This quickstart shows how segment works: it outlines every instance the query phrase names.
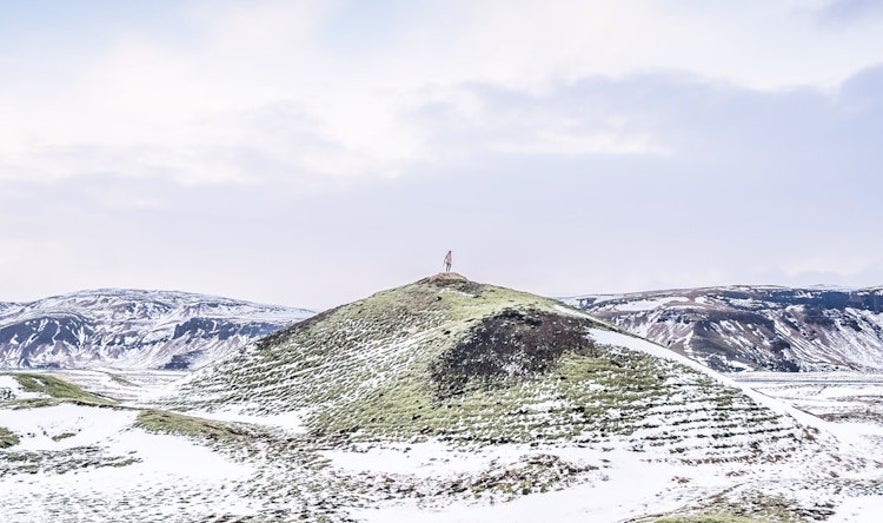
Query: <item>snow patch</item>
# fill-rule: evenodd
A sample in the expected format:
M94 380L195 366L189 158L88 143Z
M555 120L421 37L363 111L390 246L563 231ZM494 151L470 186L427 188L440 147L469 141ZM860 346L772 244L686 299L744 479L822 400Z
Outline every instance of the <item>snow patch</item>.
M670 304L687 302L691 301L685 297L662 297L664 298L649 299L630 301L614 304L609 306L610 310L625 312L636 312L653 310Z

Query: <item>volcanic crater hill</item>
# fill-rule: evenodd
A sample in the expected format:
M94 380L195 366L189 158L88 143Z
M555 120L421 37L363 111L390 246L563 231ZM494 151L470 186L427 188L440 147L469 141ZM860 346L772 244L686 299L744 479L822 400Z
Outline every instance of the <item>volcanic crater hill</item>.
M298 411L311 437L337 442L442 440L454 445L528 444L625 445L634 450L658 449L685 462L783 461L817 445L815 429L807 429L781 410L770 410L758 396L752 397L698 365L659 346L625 334L556 301L500 287L476 283L456 274L441 274L324 312L265 338L241 354L195 374L183 391L184 407L208 409L239 407L250 413L272 415Z
M199 367L237 350L248 343L311 315L309 310L257 304L217 297L180 292L115 289L101 289L58 296L27 303L0 303L0 368L84 368L102 366L133 369L162 368L179 370Z
M762 370L785 371L812 371L849 370L869 372L883 372L883 288L844 290L820 288L792 288L768 286L730 286L610 295L591 295L562 299L567 303L614 324L628 331L666 346L720 371Z
M441 274L333 309L270 335L210 367L195 371L179 389L146 387L156 372L128 372L82 388L60 379L99 371L0 372L0 512L9 521L450 521L620 521L665 522L768 521L772 523L823 521L852 498L883 496L883 481L871 447L845 448L817 420L731 382L695 362L662 347L623 332L553 300L468 280L456 274ZM129 401L115 392L141 388Z

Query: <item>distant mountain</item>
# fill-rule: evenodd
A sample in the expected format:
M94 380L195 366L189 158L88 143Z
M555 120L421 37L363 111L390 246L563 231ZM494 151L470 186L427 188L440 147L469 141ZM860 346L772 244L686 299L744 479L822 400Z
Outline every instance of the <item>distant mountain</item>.
M720 371L759 369L782 371L847 370L883 371L883 288L853 290L818 287L808 288L792 288L768 286L730 286L610 295L593 295L567 298L562 300L636 334L656 341Z
M196 368L234 352L250 342L312 315L310 310L257 304L224 298L179 292L111 289L101 289L74 293L26 303L0 303L0 368L80 368L102 366L139 369L154 368L179 369Z

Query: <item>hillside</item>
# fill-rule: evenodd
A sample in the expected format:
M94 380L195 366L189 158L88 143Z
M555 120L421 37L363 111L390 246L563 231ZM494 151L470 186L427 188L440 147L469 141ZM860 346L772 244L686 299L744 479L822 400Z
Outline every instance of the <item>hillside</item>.
M806 488L832 470L862 466L836 455L836 441L814 427L819 421L745 389L667 349L617 331L555 301L504 288L472 282L458 275L438 275L334 309L265 338L241 355L197 373L183 389L179 407L271 418L297 417L308 440L329 449L333 462L343 469L372 475L391 467L399 473L387 476L392 499L437 498L444 492L458 492L488 500L509 500L541 492L565 491L586 484L602 496L628 490L628 474L647 475L654 487L634 486L631 509L620 505L611 513L640 515L648 506L643 488L669 490L661 484L682 481L693 511L731 511L733 506L752 505L741 513L769 512L771 478L777 478L775 522L804 510L820 518L833 512L787 492ZM479 470L467 474L450 472L446 463L467 459L471 456ZM610 517L610 504L594 511L570 498L579 513ZM415 469L398 467L411 451ZM726 497L712 496L722 484L732 489ZM426 506L421 509L404 513L422 519ZM483 520L480 510L465 520Z
M250 342L311 315L311 311L301 309L263 305L217 297L178 292L106 289L80 292L26 303L0 303L0 368L84 368L102 366L121 368L195 368L233 352Z
M562 300L628 331L655 341L720 371L759 369L782 371L809 371L832 370L883 371L883 289L841 290L814 288L799 289L763 286L734 286L610 295L593 295L569 298Z
M777 448L794 446L801 431L787 419L772 415L738 390L725 386L701 372L639 351L623 349L634 340L551 300L499 287L475 283L455 275L440 275L325 312L264 339L244 354L196 377L190 388L194 398L208 403L249 405L252 412L263 414L304 411L306 425L319 436L342 436L356 440L408 440L416 436L488 443L572 439L598 442L606 438L640 432L661 445L678 447L683 455L695 449L705 458L727 459L750 449L744 445L743 436L761 425ZM716 449L709 449L695 439L692 429L716 432L723 426ZM666 427L673 424L681 429L673 433Z

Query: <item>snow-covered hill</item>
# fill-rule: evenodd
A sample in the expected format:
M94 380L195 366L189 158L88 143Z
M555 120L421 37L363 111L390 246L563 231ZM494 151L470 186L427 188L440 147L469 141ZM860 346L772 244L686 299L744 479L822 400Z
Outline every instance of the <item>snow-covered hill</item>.
M211 296L178 292L110 289L100 289L52 297L29 303L0 303L0 368L30 368L47 367L80 368L103 366L122 368L166 368L175 369L196 368L233 352L252 341L312 315L310 310L264 305Z
M266 337L236 355L178 381L161 379L161 371L0 372L0 512L6 521L381 521L484 521L493 522L576 521L664 523L878 521L883 491L877 438L839 438L826 422L754 391L664 347L619 331L553 300L444 273L334 309Z
M846 370L883 371L883 288L853 290L822 288L792 288L768 286L730 286L682 290L659 291L614 295L595 295L567 298L562 300L625 329L681 352L718 370L764 369L782 371Z

